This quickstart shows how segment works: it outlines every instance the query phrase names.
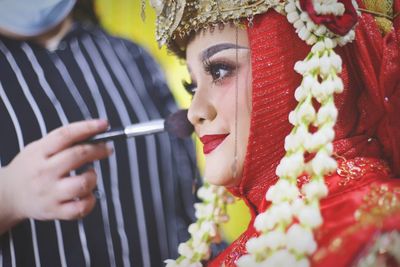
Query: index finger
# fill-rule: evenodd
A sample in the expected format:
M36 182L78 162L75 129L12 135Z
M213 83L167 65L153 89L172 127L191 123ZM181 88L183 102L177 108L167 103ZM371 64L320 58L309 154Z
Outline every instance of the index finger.
M43 145L44 149L43 149L46 156L50 156L55 154L77 143L87 139L92 136L105 131L108 127L108 123L107 120L99 119L94 119L96 120L91 120L75 122L58 128L52 131L46 136L39 141L40 145Z

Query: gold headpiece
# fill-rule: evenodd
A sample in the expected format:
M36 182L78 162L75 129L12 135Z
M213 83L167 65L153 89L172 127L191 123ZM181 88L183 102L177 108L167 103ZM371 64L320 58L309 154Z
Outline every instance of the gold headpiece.
M385 34L392 30L393 24L393 20L400 14L394 14L393 9L394 5L394 1L392 0L382 0L384 1L376 0L363 0L364 6L365 4L365 9L359 9L363 12L368 13L374 16L379 28L383 35L384 34Z
M156 26L156 38L160 47L166 45L173 51L181 56L187 41L185 40L191 32L206 28L210 26L231 21L237 21L242 18L247 18L251 20L253 16L264 13L270 9L273 8L279 12L284 12L283 8L286 0L150 0L151 5L155 9L157 17ZM392 26L392 22L396 15L393 12L393 0L386 0L382 1L372 0L363 0L366 9L359 8L360 11L374 15L377 23L383 34L391 30Z
M246 18L250 19L255 15L263 13L267 11L271 8L275 8L279 10L283 1L277 0L163 0L150 0L151 4L156 11L157 19L156 39L160 46L167 44L173 51L178 52L184 50L180 41L184 39L193 31L197 31L205 28L211 25L216 25L220 23L226 23L230 21L236 21L242 18Z

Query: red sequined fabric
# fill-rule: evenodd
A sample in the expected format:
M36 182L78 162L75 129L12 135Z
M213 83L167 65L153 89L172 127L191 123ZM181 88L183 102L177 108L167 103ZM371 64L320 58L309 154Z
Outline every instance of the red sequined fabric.
M341 76L345 86L345 91L334 99L340 114L335 129L336 135L334 145L339 164L338 172L326 178L330 193L328 197L322 201L321 206L324 223L315 233L319 248L312 259L312 266L350 266L362 252L365 245L379 232L400 229L400 193L398 203L396 193L400 186L400 180L391 177L400 174L400 117L396 113L400 112L400 15L395 22L395 30L382 37L371 15L364 14L358 24L356 35L357 41L343 48L335 49L343 58L343 70ZM276 180L275 169L284 154L284 138L291 131L291 126L288 122L288 114L295 106L294 91L301 82L301 76L295 73L293 69L295 62L305 58L310 49L296 34L292 25L288 23L285 17L273 11L254 17L253 26L248 28L249 39L252 53L252 65L253 85L251 126L243 177L239 186L228 189L235 195L242 198L247 204L252 215L252 219L247 230L223 252L210 262L206 266L235 266L235 261L242 255L246 253L245 244L248 239L257 234L252 225L256 215L269 206L264 197L267 190ZM379 222L357 220L354 215L361 210L366 197L377 188L383 192L381 198L392 196L393 209L381 214ZM400 11L400 0L395 0L395 7ZM376 207L381 211L378 204L382 199L377 198Z

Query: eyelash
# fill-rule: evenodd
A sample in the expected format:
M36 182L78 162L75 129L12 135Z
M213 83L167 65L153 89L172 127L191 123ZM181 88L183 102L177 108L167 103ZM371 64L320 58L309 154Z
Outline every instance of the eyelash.
M205 72L209 74L212 78L214 83L218 83L222 82L225 78L232 76L235 73L236 67L229 63L222 61L217 61L213 62L207 59L204 63L204 68ZM226 71L226 74L221 77L216 77L221 74L221 70Z
M224 79L234 75L235 71L236 71L236 67L229 63L225 62L215 61L217 62L212 62L208 60L204 62L204 69L206 73L212 77L213 81L213 83L217 83L215 84L221 83ZM197 89L197 84L192 82L190 82L183 80L182 83L183 86L188 93L193 96L195 93ZM222 70L226 71L226 74L221 77L217 77L217 71L221 76L220 70Z
M183 80L182 83L183 86L188 93L193 96L195 94L197 87L197 85L195 83L186 81L187 80Z

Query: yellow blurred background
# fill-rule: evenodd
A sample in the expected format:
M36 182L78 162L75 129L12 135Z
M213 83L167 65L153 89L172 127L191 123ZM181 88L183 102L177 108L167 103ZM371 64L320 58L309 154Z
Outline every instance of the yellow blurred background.
M96 0L96 10L102 25L111 33L134 41L140 44L150 52L163 68L169 85L174 96L179 106L186 109L190 103L190 95L183 89L182 80L188 80L188 74L185 66L183 62L172 55L168 54L165 48L159 49L155 39L155 13L150 7L148 0L145 9L145 21L143 21L141 16L142 10L142 5L140 0ZM246 228L249 221L249 216L248 211L242 201L237 201L228 207L228 212L231 220L223 226L223 230L224 238L229 242L233 241ZM200 170L204 164L203 153L197 153ZM195 139L197 148L201 147L199 141ZM200 148L196 151L202 151Z

